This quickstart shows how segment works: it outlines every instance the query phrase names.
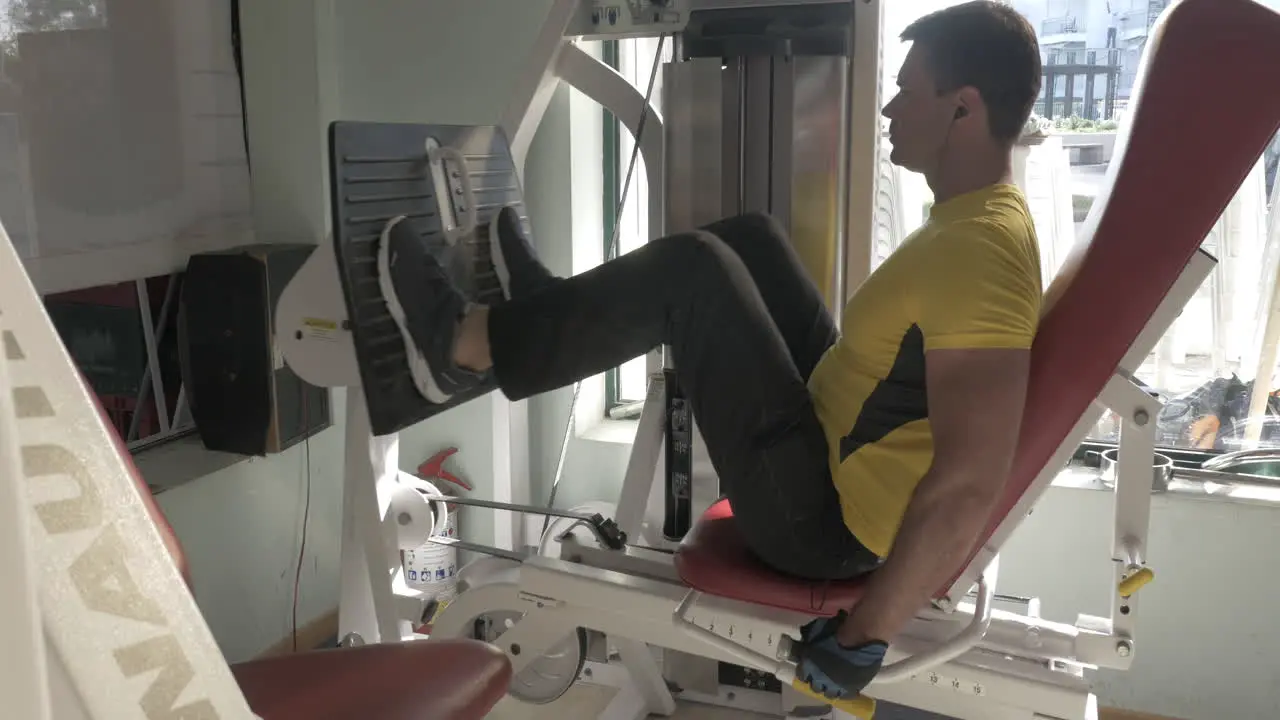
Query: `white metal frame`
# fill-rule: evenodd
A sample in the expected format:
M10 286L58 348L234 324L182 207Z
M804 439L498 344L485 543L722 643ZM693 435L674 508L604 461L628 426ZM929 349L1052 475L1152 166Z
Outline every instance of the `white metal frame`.
M192 714L235 720L254 719L205 622L170 557L125 463L59 338L7 234L0 228L0 483L0 568L6 577L0 592L0 622L12 661L0 678L0 693L10 717L68 720L148 720L186 706Z

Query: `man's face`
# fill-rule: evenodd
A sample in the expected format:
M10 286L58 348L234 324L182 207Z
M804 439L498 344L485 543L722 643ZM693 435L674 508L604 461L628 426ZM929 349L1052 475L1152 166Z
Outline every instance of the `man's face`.
M957 105L951 94L938 94L936 82L925 61L925 52L916 44L907 54L897 80L899 91L883 110L882 114L890 120L891 158L893 163L912 171L928 174L936 170L948 141L956 115Z

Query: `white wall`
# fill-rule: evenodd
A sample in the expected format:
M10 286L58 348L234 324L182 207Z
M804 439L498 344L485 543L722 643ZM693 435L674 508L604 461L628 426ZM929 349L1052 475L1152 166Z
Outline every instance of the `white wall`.
M1280 545L1280 509L1270 505L1167 495L1153 498L1148 557L1157 579L1141 592L1137 651L1131 671L1094 673L1095 690L1103 704L1193 720L1261 720L1280 716L1280 627L1272 621L1280 581L1274 552ZM1050 619L1074 623L1077 613L1109 615L1111 519L1113 494L1094 490L1052 488L1012 539L1001 561L1000 592L1041 597L1043 614Z
M246 4L246 56L258 226L278 237L315 237L324 231L323 129L332 118L494 122L529 42L547 6L547 0L446 2L439 0L386 0L354 13L352 3L277 0ZM1263 623L1280 586L1271 552L1280 544L1280 514L1271 507L1164 497L1154 503L1151 554L1158 580L1145 590L1136 667L1127 674L1099 674L1095 685L1104 704L1153 711L1187 719L1280 717L1277 651L1280 633ZM310 465L310 517L301 586L300 625L336 606L342 433L340 425L279 456L242 462L158 496L190 556L198 600L229 660L247 659L288 634L293 594L293 575ZM1055 487L1013 539L1003 562L1001 591L1042 597L1045 616L1071 622L1077 612L1105 613L1110 570L1107 548L1110 494ZM603 245L587 231L601 192L569 173L600 154L574 140L571 116L579 97L560 91L530 152L525 187L540 252L555 271L567 274L575 264L574 253ZM493 469L492 405L482 399L405 432L401 452L407 467L446 444L461 447L456 466L484 492ZM630 447L615 427L612 440L574 439L557 504L564 508L589 499L615 500ZM549 490L568 410L568 390L530 400L532 498L541 503ZM482 516L464 519L464 533L486 537L490 530ZM478 50L463 40L485 36L491 49ZM437 65L432 52L446 52L451 61ZM343 397L335 396L335 418L342 418Z

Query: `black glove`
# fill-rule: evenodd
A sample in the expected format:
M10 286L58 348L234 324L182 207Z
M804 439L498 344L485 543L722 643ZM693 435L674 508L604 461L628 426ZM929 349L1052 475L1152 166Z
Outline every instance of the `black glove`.
M797 677L807 684L816 692L833 701L859 696L881 669L888 645L881 641L869 641L847 648L839 644L836 634L848 615L843 611L834 618L818 618L801 629L802 641L799 647Z

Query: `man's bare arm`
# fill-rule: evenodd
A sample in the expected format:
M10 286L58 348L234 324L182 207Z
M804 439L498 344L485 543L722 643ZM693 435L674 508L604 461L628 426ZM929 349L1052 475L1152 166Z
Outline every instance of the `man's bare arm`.
M933 463L913 494L890 555L869 581L866 594L840 629L839 641L848 647L870 640L891 641L960 567L991 515L1006 482L1017 445L1026 393L1030 352L1025 350L985 349L928 351L926 358L929 415L935 446Z

